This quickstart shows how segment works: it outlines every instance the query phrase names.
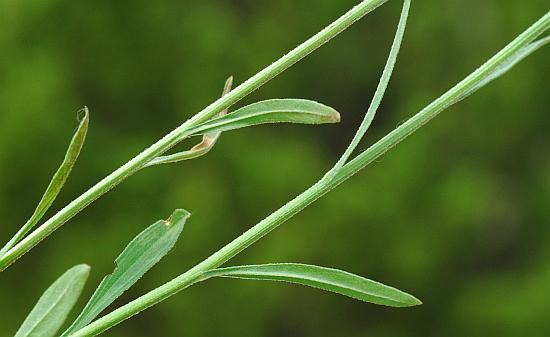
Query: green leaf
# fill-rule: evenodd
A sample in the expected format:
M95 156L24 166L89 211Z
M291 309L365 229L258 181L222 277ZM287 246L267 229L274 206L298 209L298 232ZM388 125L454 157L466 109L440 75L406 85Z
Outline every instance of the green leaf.
M64 332L62 336L67 336L87 325L101 312L125 291L140 279L143 275L166 255L172 248L178 239L186 221L189 217L190 213L182 209L177 209L167 221L163 220L158 221L143 231L133 239L116 260L117 265L113 273L104 278L81 313L69 328Z
M89 274L90 267L86 265L77 265L67 271L52 284L43 294L23 323L14 337L51 337L55 335L66 319L81 293Z
M365 278L340 270L310 265L288 263L278 264L250 265L216 269L204 273L203 279L214 277L225 277L258 280L263 280L282 281L300 284L309 286L351 297L366 302L394 307L405 307L414 306L422 304L417 298L399 290Z
M47 188L34 212L30 218L0 251L0 257L14 246L18 242L38 223L54 201L65 183L79 155L85 140L88 128L89 120L89 114L88 110L85 106L82 110L84 114L81 118L78 128L71 141L63 161L51 180Z
M382 101L390 79L392 75L397 59L405 32L410 6L410 0L405 0L403 4L401 15L393 42L390 51L388 58L372 100L361 124L348 147L333 168L327 175L327 177L333 177L343 166L356 148L370 126Z
M504 60L500 64L495 70L483 77L481 81L458 97L456 100L452 101L449 105L454 104L464 99L491 82L496 79L503 75L510 70L517 64L525 58L545 45L550 42L550 36L547 36L531 43L520 49Z
M335 123L340 121L340 114L335 110L322 104L312 101L300 99L275 99L255 103L237 110L229 114L226 114L227 110L223 111L214 118L195 127L188 131L194 135L202 134L203 138L201 142L189 150L170 155L158 157L149 162L146 166L150 166L162 164L171 163L197 158L209 152L215 144L221 132L260 124L284 122L309 124ZM222 97L230 91L232 78L231 76L226 83Z
M206 133L204 134L201 142L193 147L189 150L180 152L173 154L164 156L160 156L156 158L149 162L146 166L150 166L162 164L173 163L196 158L202 156L206 154L213 148L221 133L222 132L214 132L210 133ZM229 93L232 89L233 77L231 76L226 80L222 94L222 97ZM227 114L228 110L226 109L215 116L219 117Z
M191 134L200 134L226 131L260 124L288 122L291 123L312 124L335 123L340 121L340 116L338 112L332 108L317 102L301 99L272 99L251 104L226 115L212 119L189 130Z

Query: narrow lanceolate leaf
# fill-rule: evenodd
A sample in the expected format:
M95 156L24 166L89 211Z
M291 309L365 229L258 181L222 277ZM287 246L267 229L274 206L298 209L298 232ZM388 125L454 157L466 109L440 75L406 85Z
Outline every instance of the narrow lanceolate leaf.
M67 336L90 323L94 318L124 292L128 289L135 283L151 268L163 257L170 251L178 239L186 221L189 217L190 213L184 210L180 209L175 211L167 221L160 220L146 229L133 239L116 260L117 266L113 273L104 278L81 313L69 328L64 332L62 336Z
M201 134L226 131L260 124L288 122L289 123L314 124L335 123L340 121L340 116L338 112L332 108L317 102L301 99L272 99L251 104L226 115L208 121L195 127L189 131L193 134Z
M450 104L454 104L464 99L481 88L503 75L510 70L517 64L525 58L533 53L550 42L550 36L548 36L532 42L519 50L506 59L492 72L483 77L480 82L465 92L454 101Z
M213 132L204 134L201 142L193 147L189 150L180 152L173 154L164 156L160 156L154 159L145 166L150 166L162 164L173 163L196 158L202 156L206 154L213 148L221 133L222 132ZM231 91L233 82L233 77L231 76L226 80L222 94L222 97L229 93ZM219 117L227 114L228 110L226 109L215 116Z
M67 316L79 297L89 275L90 267L86 265L77 265L67 271L59 278L46 290L25 320L14 337L53 337L65 321Z
M38 223L54 201L61 190L71 172L72 169L75 164L84 143L89 123L89 115L87 107L82 110L84 114L80 121L78 128L71 141L63 161L51 180L49 185L34 212L30 218L0 251L0 256L9 250L18 242Z
M340 170L347 161L369 128L382 101L394 68L396 63L405 31L410 7L410 0L405 0L403 6L397 29L390 51L387 61L372 100L363 120L354 137L346 150L329 174L333 176Z
M328 268L310 265L288 263L278 264L250 265L216 269L204 273L203 279L214 277L225 277L258 280L263 280L282 281L309 286L351 297L366 302L394 307L405 307L423 304L418 299L413 296L394 288L382 284L344 271Z

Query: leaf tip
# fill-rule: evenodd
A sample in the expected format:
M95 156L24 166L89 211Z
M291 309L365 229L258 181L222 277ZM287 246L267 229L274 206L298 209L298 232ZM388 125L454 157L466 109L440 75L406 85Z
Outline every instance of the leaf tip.
M78 120L80 124L88 123L89 119L89 110L87 106L84 106L82 109L78 110L77 115L77 120Z
M419 299L411 295L413 300L413 306L416 306L423 305L423 302Z
M423 302L411 294L405 293L406 297L403 299L401 307L412 307L416 306L423 305Z
M329 112L323 117L323 122L328 123L338 123L341 121L341 117L339 112L337 110L330 108Z
M70 271L74 272L81 275L85 278L87 278L90 272L91 268L89 265L85 264L80 264L71 268Z
M86 270L92 268L89 265L85 264L80 264L73 267L76 268Z
M184 223L191 215L191 213L183 209L176 209L169 218L169 219L165 221L166 226L170 226L177 225L181 223Z
M233 75L232 75L227 78L227 79L224 86L224 95L228 93L231 89L233 85L234 77Z

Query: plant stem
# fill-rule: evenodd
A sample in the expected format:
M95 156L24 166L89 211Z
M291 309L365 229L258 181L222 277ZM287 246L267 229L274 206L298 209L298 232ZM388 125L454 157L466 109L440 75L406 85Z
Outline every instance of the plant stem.
M485 76L490 74L509 57L528 44L540 35L550 27L550 11L479 68L466 78L386 136L381 139L343 167L330 179L323 179L286 204L199 264L183 274L91 323L71 336L76 337L93 336L103 332L132 316L194 284L202 280L202 273L220 266L232 258L316 200L378 158L391 148L403 140L451 105L457 102L462 94L469 91L481 82Z
M189 136L188 130L231 106L305 57L343 31L355 22L384 3L389 0L365 0L315 35L278 60L243 83L229 93L213 103L116 170L66 206L7 252L0 257L0 271L3 270L91 203L123 181L128 177L142 168L153 159L165 152L182 140Z

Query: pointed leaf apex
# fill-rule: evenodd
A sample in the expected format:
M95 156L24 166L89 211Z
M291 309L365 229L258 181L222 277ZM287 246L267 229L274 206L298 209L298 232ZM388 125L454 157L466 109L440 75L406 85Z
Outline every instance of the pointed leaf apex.
M423 305L423 302L417 298L411 295L413 301L411 302L411 306L414 306Z
M89 265L85 264L79 264L81 265L77 265L72 268L74 271L78 271L80 273L87 275L89 275L91 268Z
M339 112L334 109L331 108L331 109L323 119L324 122L329 123L338 123L341 121L341 117L339 113Z
M89 110L87 106L85 106L77 112L77 119L81 125L85 123L88 124L89 120Z
M230 91L233 85L234 78L232 74L230 77L228 77L225 83L224 88L223 94L225 95L226 94Z
M183 209L176 209L169 218L166 222L166 226L171 226L176 225L180 223L185 223L187 219L191 216L191 213Z

